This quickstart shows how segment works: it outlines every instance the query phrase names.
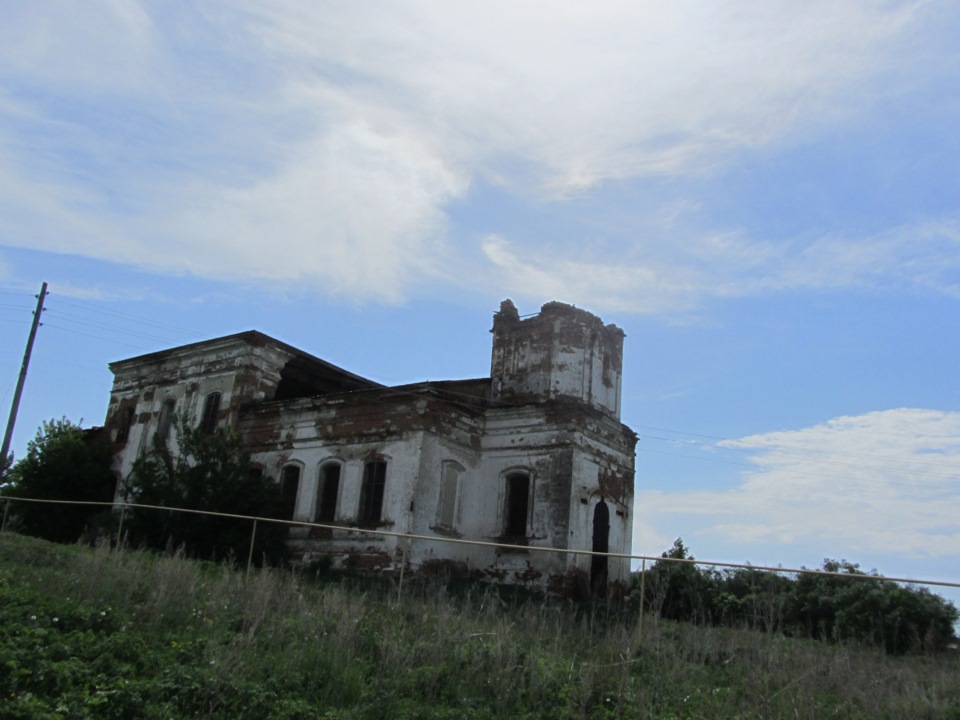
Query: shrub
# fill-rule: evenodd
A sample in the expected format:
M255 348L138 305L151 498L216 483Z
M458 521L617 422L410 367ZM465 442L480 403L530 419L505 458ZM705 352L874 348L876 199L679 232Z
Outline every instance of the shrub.
M26 456L15 464L4 477L1 493L9 497L77 501L112 502L117 481L111 470L111 452L109 447L97 441L79 426L64 418L44 422L28 445ZM76 542L95 517L104 513L104 508L95 506L73 506L64 504L18 502L12 504L22 532L57 542Z
M279 517L283 506L280 487L270 479L251 472L249 456L238 435L231 430L220 428L214 433L205 433L198 427L191 426L185 416L178 416L175 422L175 439L171 446L158 439L151 450L135 463L123 490L125 501L138 504L262 517ZM252 525L248 520L188 513L131 508L127 526L132 541L157 549L184 547L187 554L204 559L227 559L246 558L249 551ZM261 522L257 528L253 552L254 561L280 562L286 556L286 526Z

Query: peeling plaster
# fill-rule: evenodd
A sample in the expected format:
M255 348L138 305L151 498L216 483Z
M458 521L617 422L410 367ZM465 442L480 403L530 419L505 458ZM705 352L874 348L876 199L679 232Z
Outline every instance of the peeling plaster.
M608 536L611 552L630 552L636 435L619 420L624 332L584 310L560 303L546 303L537 315L523 319L508 299L494 316L490 378L383 387L253 330L112 363L114 382L105 425L114 439L116 471L124 478L156 430L162 405L169 397L197 416L208 393L221 392L218 424L234 426L249 448L254 465L277 481L288 462L302 466L293 518L310 523L318 510L322 464L339 463L335 529L292 527L288 535L291 552L305 564L326 556L339 566L371 572L398 572L404 562L410 571L485 578L564 594L589 595L589 557L531 551L536 547L591 550L593 497L615 503ZM362 536L347 530L358 526L366 463L375 460L387 462L379 527L438 539L412 542L407 553L402 538ZM510 539L527 547L523 550L442 543L446 536L505 543L506 477L519 472L530 477L527 537ZM444 463L458 468L455 527L437 527ZM609 583L623 582L630 569L626 560L610 560ZM134 420L124 441L120 427L132 409Z

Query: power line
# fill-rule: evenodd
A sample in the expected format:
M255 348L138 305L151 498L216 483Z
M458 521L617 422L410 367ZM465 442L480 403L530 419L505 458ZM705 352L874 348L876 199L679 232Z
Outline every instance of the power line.
M769 472L779 472L828 479L851 481L882 486L888 486L893 485L917 489L917 483L903 482L892 480L875 480L868 478L852 478L848 475L833 475L821 472L783 467L778 467L767 470ZM647 453L665 455L700 461L736 466L752 469L760 473L766 469L750 463L694 456L655 450L643 449L642 452ZM909 471L895 470L898 475L911 475L916 474ZM937 476L952 480L958 477Z
M107 365L97 366L89 365L78 363L68 360L61 359L60 357L46 357L42 355L37 355L34 359L35 364L53 368L55 370L63 366L69 366L92 372L109 372Z
M801 450L793 450L779 447L775 450L788 454L803 455L814 452L824 455L836 455L867 458L874 460L898 462L908 462L898 457L848 451L821 449ZM641 439L653 439L679 443L723 451L732 452L758 452L768 448L757 446L732 447L714 443L708 443L682 439L643 434ZM700 437L717 440L721 442L739 442L739 439L720 437L646 426L635 426L640 429L650 429L693 437ZM956 469L956 464L922 460L910 460L911 463ZM815 459L811 459L812 462L821 462Z
M169 324L111 308L98 305L88 301L84 301L74 298L62 298L58 297L57 301L84 308L95 309L98 314L109 314L126 321L149 325L158 329L172 331L182 334L194 339L203 339L207 336L200 334L195 330Z
M168 337L155 336L119 328L118 326L105 323L88 320L80 316L52 309L53 316L63 318L74 323L96 328L108 330L122 334L165 343L176 342Z
M150 349L143 346L135 345L118 340L90 334L53 324L45 323L45 326L51 328L60 330L82 336L100 340L133 348L141 351Z
M642 438L698 447L704 449L743 453L760 450L756 448L732 447L721 443L737 442L730 438L658 427L640 425L636 429L651 430L713 441L708 442L643 434ZM135 322L160 329L188 333L191 338L201 337L193 331L168 324L146 319L129 313L102 307L90 302L75 299L58 297L57 301L76 306L81 309L96 308L99 313L107 313L124 322ZM109 331L124 336L167 343L176 341L166 337L151 335L107 323L87 320L82 316L56 309L55 314L72 323ZM954 465L926 460L898 458L845 451L817 449L818 454L867 458L874 460L954 469ZM810 451L782 448L770 448L781 454L795 456L804 462L835 467L839 466L868 471L882 471L890 469L818 459L809 455ZM86 337L145 351L147 347L55 324L45 323L48 327ZM652 450L641 445L639 451L759 469L763 466L755 462L738 462ZM951 479L956 475L905 469L896 470L900 474ZM441 388L444 394L460 397L463 403L471 405L482 404L482 400L472 395ZM788 468L777 468L778 470L828 478L839 478L840 476ZM371 389L371 391L384 390L398 392L399 388L386 387Z
M834 460L821 460L807 455L810 451L802 451L783 448L769 448L770 451L797 458L801 462L853 468L862 470L887 471L891 469L886 467L877 467L852 463L838 462ZM919 460L865 455L861 453L860 457L914 465L931 465L937 467L950 467L957 468L956 465ZM743 448L730 448L691 441L677 441L673 439L654 436L643 436L647 439L663 440L669 442L681 442L686 445L704 448L746 453L756 451ZM960 474L960 467L952 473L946 474L919 470L897 469L898 472L903 472L913 475L946 478L953 478ZM821 451L817 450L820 454L831 454L828 450ZM756 467L763 463L750 463ZM835 454L852 454L838 452Z

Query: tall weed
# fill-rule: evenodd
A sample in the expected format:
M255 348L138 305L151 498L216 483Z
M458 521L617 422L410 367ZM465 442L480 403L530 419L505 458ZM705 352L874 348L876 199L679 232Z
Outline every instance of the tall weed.
M540 597L521 599L485 585L452 595L440 581L406 581L399 603L395 584L351 579L333 583L273 567L243 573L230 566L120 549L61 546L0 532L0 716L37 717L373 718L824 718L960 717L960 687L955 680L960 665L954 655L893 657L876 650L721 627L698 627L647 616L640 635L635 618L607 605L584 606Z

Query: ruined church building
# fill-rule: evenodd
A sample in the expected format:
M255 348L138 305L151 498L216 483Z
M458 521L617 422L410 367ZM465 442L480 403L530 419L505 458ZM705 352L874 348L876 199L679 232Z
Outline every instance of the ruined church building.
M545 303L538 314L522 319L510 299L493 315L491 377L384 387L254 330L111 363L114 380L105 426L114 444L116 468L123 480L157 434L166 439L175 413L185 412L208 433L223 425L235 428L251 453L254 470L280 482L293 520L320 523L331 527L292 526L288 541L295 558L307 563L324 557L382 571L397 570L404 560L412 572L456 572L555 592L604 593L609 585L627 581L630 560L529 550L534 547L630 553L636 435L620 419L623 331L586 311L558 302ZM403 538L355 532L361 528L437 538L407 543ZM486 541L486 547L441 541L448 538Z

